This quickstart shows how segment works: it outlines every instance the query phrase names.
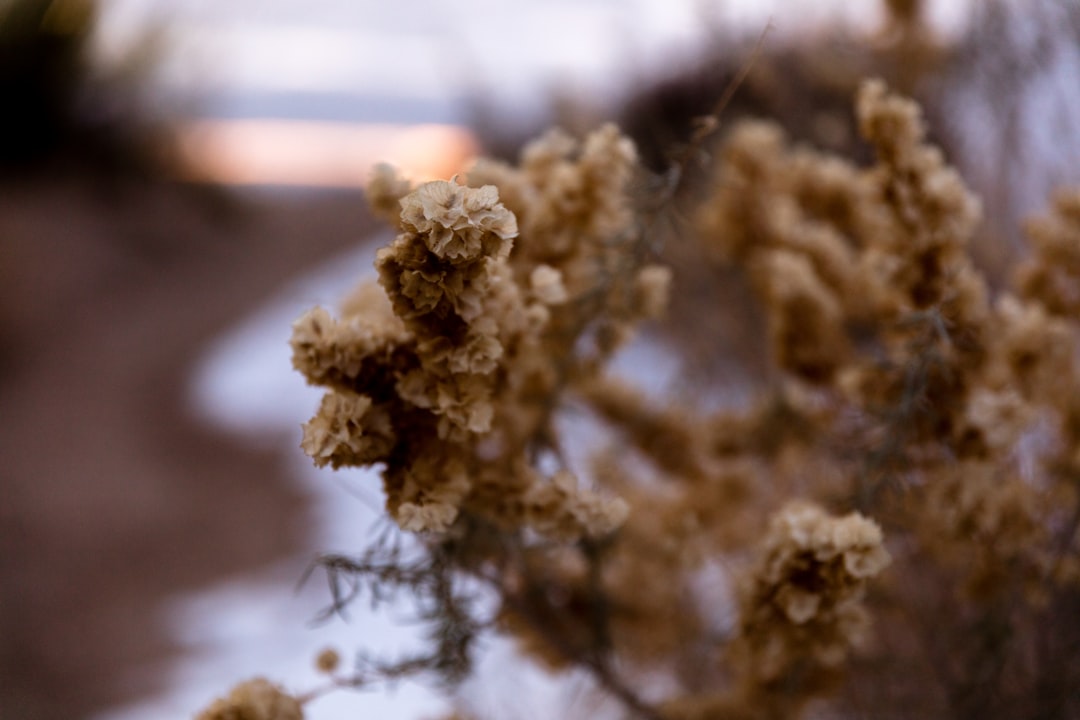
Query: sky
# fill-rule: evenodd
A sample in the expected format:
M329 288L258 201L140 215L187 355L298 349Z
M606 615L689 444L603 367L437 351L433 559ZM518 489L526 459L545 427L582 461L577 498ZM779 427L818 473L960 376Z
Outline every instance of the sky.
M708 43L716 41L720 27L757 35L770 21L777 34L793 34L835 19L870 29L880 18L879 3L832 0L601 0L305 0L167 0L104 0L99 47L105 58L121 58L149 28L156 28L163 43L156 81L171 91L201 95L205 112L212 115L263 112L324 115L359 113L351 120L448 122L461 119L460 101L471 94L484 92L506 113L526 114L541 111L552 88L606 98L624 91L628 82L693 57ZM945 28L955 25L965 3L953 1L930 5L936 23ZM308 99L295 107L275 106L271 96Z
M792 35L832 22L870 30L881 20L878 2L772 0L310 0L104 0L96 48L103 62L121 64L137 57L161 106L186 119L180 126L181 148L196 179L242 185L363 186L375 162L388 161L415 177L445 176L457 171L479 142L461 135L478 113L505 126L532 129L550 124L554 98L576 98L602 113L647 80L696 58L711 44L727 42L740 33L755 38L768 26L772 37ZM943 28L955 25L965 2L935 2L935 22ZM154 39L151 64L146 62L146 38ZM420 134L406 129L419 123L429 128Z

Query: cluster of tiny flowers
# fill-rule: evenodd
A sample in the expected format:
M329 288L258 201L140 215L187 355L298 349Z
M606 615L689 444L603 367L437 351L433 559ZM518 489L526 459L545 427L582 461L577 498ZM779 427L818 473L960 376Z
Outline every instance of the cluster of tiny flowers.
M856 513L834 518L813 503L791 502L773 517L763 543L763 557L752 575L742 600L740 641L744 646L746 670L764 684L782 677L794 664L808 658L824 666L838 666L846 657L850 649L861 644L869 620L860 602L866 581L883 570L890 561L879 526Z
M304 716L300 702L276 685L263 678L257 678L240 683L234 687L226 697L216 700L206 709L197 715L195 720L303 720Z
M626 338L633 322L663 310L669 275L663 267L645 264L623 270L628 246L637 240L628 192L636 161L632 145L610 126L589 137L581 147L563 135L551 135L526 149L521 168L483 162L469 177L470 186L453 181L434 181L414 187L382 167L369 191L374 210L385 217L396 201L399 235L377 254L378 286L367 284L349 299L339 319L317 307L293 324L293 364L313 383L330 388L316 416L305 426L302 447L318 464L336 467L382 464L388 510L403 529L445 532L464 509L505 527L526 526L551 537L565 540L609 534L625 520L627 505L591 490L567 469L547 477L531 466L530 451L547 432L560 393L596 374L617 336Z

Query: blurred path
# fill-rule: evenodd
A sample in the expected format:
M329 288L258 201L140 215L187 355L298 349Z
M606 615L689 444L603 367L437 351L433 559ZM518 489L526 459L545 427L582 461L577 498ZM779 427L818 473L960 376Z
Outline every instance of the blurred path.
M308 517L299 493L287 480L277 450L255 451L200 426L188 414L189 369L208 341L248 313L294 273L355 242L370 225L362 201L353 195L324 195L254 207L207 203L167 188L132 191L113 199L58 182L6 188L0 194L0 491L0 682L3 718L30 720L80 717L154 688L156 665L167 651L159 615L164 598L235 571L248 570L302 547Z

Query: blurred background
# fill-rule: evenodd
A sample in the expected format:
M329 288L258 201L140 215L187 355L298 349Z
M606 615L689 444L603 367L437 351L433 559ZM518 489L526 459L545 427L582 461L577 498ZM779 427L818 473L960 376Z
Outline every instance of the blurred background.
M935 137L984 199L986 220L977 247L983 265L999 278L1019 251L1019 219L1041 209L1051 187L1080 180L1080 12L1072 0L891 0L865 3L726 0L398 0L264 0L224 3L196 0L0 0L0 580L0 718L143 718L188 716L237 679L261 672L300 683L313 651L329 642L349 651L389 624L358 619L348 640L339 627L315 636L306 624L328 598L322 588L293 591L316 550L358 550L377 518L378 484L370 477L317 475L298 455L299 427L318 401L288 366L289 322L312 303L329 303L371 265L375 243L387 238L365 209L361 190L375 162L390 161L415 178L449 177L480 153L512 158L524 140L555 123L577 132L614 119L635 138L649 167L660 174L746 64L751 69L719 119L726 126L745 114L777 119L795 139L863 158L852 124L851 100L860 78L876 74L924 102ZM442 706L419 690L381 705L386 717L414 717ZM366 694L352 705L313 705L312 718L328 718L382 701ZM411 641L407 635L386 635L390 648Z

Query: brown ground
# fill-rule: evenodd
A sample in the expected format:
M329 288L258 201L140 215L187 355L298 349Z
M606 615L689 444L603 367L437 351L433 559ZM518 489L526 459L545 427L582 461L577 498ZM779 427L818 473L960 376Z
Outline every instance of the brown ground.
M247 448L200 425L187 415L183 396L191 366L209 340L243 317L291 276L362 237L372 224L357 196L323 195L277 202L239 203L168 188L91 192L83 181L43 181L0 191L0 717L24 720L78 718L153 689L154 678L139 672L169 654L168 642L157 624L163 599L230 573L254 567L300 547L307 517L302 501L284 478L280 456Z

